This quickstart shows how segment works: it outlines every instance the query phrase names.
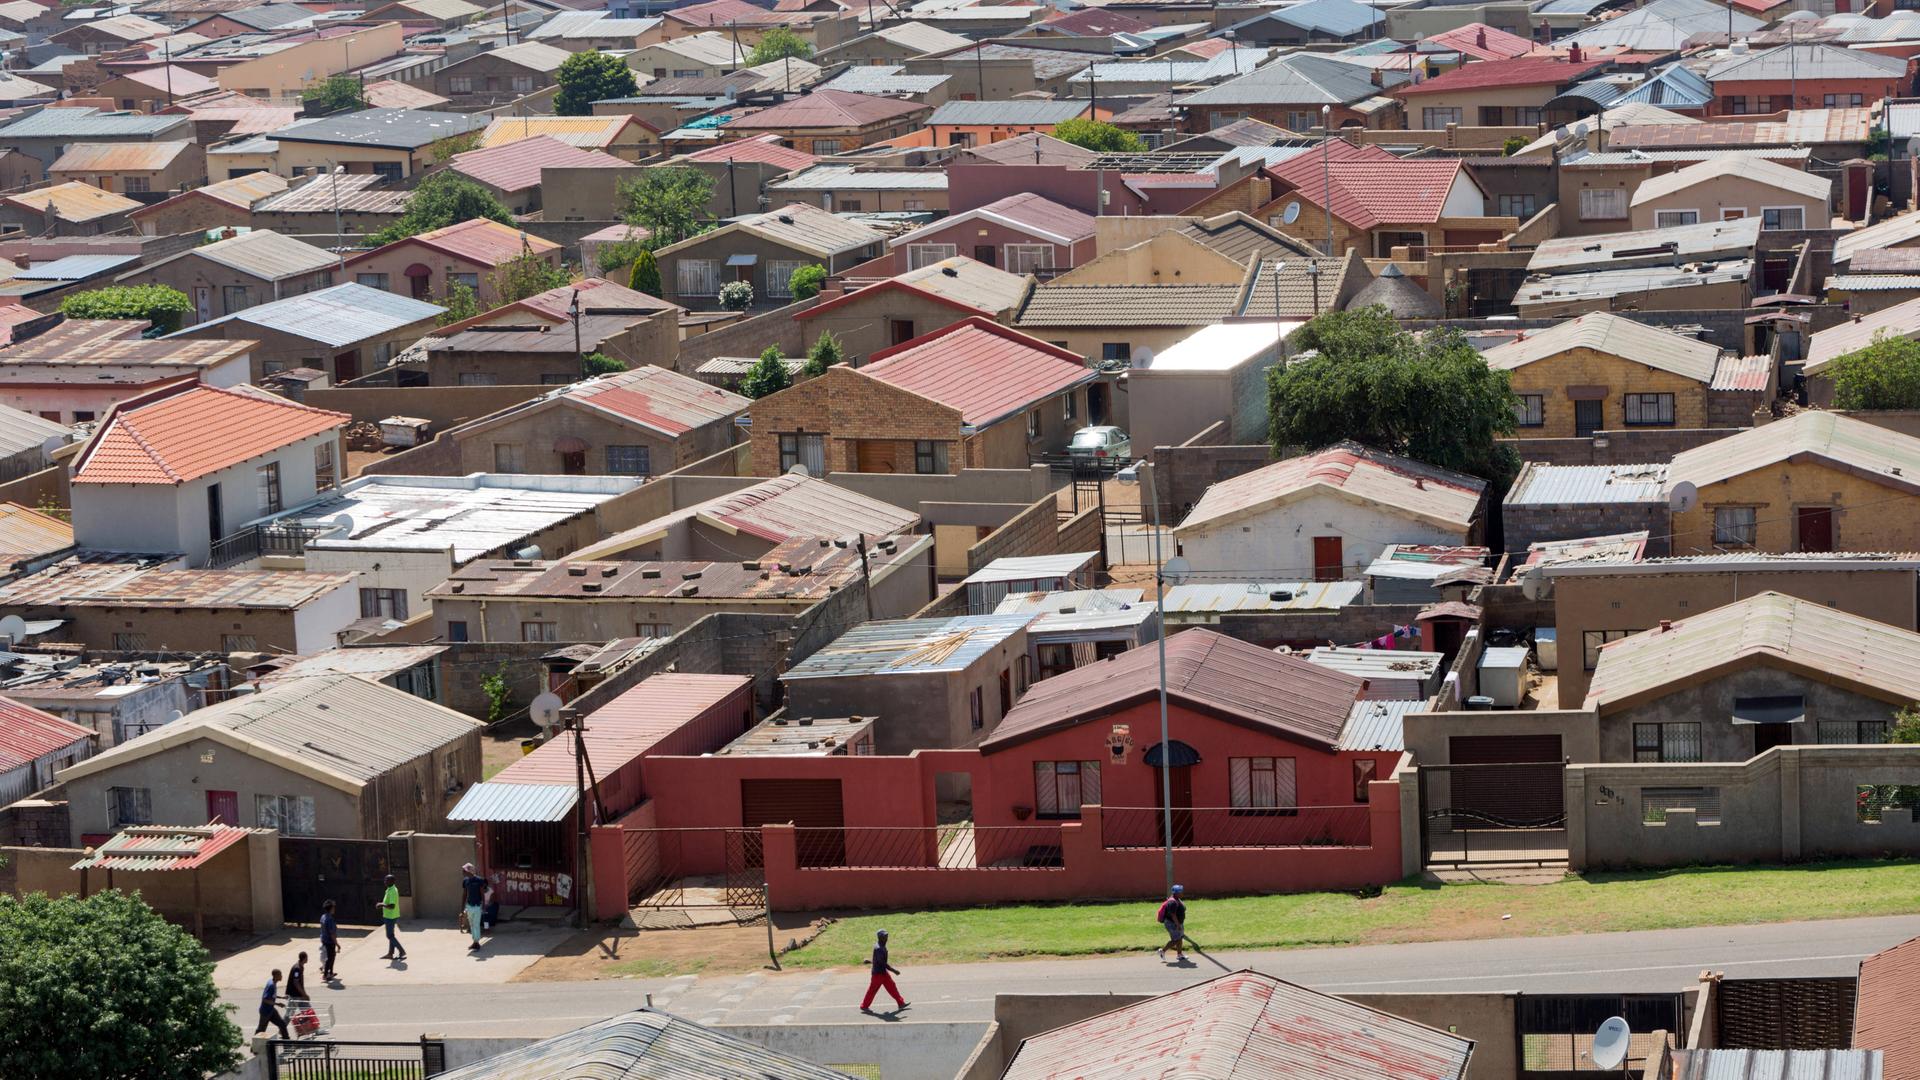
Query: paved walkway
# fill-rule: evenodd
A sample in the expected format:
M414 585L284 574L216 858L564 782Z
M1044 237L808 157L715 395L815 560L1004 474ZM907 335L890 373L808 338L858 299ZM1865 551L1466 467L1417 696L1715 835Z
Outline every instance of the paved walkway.
M216 963L215 985L223 990L244 990L256 996L272 969L288 970L301 950L309 953L308 990L316 999L336 1000L356 988L376 986L441 986L508 982L571 935L571 925L564 922L504 922L477 953L467 951L471 938L450 920L406 920L398 932L408 959L389 961L382 958L388 947L381 928L344 927L341 932L342 950L335 967L340 978L330 986L319 981L320 959L317 928L302 928L262 938Z

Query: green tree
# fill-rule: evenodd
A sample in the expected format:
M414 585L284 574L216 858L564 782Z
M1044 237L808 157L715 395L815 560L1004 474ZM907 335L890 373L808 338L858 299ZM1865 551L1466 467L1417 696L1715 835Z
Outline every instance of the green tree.
M1512 156L1528 144L1528 140L1518 136L1512 136L1503 141L1503 156Z
M571 282L572 276L565 268L556 266L531 251L526 251L501 264L490 279L500 304L510 304L534 295L566 285Z
M818 294L828 276L826 268L816 263L797 268L790 276L789 284L792 297L796 301L810 298Z
M445 326L472 318L481 313L481 308L473 288L461 282L453 281L438 299L439 304L446 309L442 314L436 317L436 325Z
M824 373L829 368L844 361L844 352L837 338L824 330L809 351L804 372L808 377L816 377Z
M624 276L629 278L636 262L644 255L650 254L650 250L644 241L635 237L630 237L602 246L596 254L595 261L601 277L611 280Z
M157 332L170 333L178 329L185 314L194 310L192 302L186 294L167 286L153 285L111 286L81 292L65 297L60 306L60 312L70 319L143 319L149 321Z
M774 27L766 32L747 56L746 66L751 67L771 63L788 58L807 59L813 55L813 48L794 31L786 27Z
M451 171L441 171L424 179L408 199L405 212L388 227L365 238L368 246L377 246L476 218L484 218L510 225L515 224L511 213L490 191L471 180Z
M714 186L712 178L692 166L656 166L641 170L638 177L622 182L618 188L623 204L623 216L627 222L647 230L651 244L657 250L699 233Z
M591 49L572 54L559 67L556 74L557 90L553 100L555 113L564 116L590 116L594 101L632 96L637 88L633 72L621 57Z
M137 896L110 889L88 897L0 896L0 1075L12 1080L67 1080L78 1076L106 1080L198 1080L238 1068L241 1037L214 988L212 963L205 949L184 931L168 923Z
M1837 357L1826 365L1823 374L1832 380L1835 408L1850 410L1909 409L1920 408L1920 343L1904 337L1888 337L1883 330L1867 347Z
M507 718L511 701L511 690L507 663L503 660L494 673L481 677L481 689L488 699L488 712L487 721L489 725L497 724Z
M740 383L740 394L751 399L758 399L788 388L792 381L778 346L768 346Z
M428 148L431 161L436 164L443 164L451 160L454 156L479 148L481 144L483 133L480 129L461 134L446 136L431 143Z
M1136 134L1106 122L1078 117L1056 124L1052 133L1054 138L1097 152L1142 152L1148 148Z
M1502 484L1518 471L1518 457L1512 447L1495 440L1514 431L1516 399L1505 371L1492 369L1457 331L1437 330L1418 335L1399 329L1387 308L1375 306L1356 311L1332 312L1313 319L1300 331L1294 343L1295 354L1317 351L1269 372L1269 410L1272 444L1278 453L1316 450L1346 439Z
M314 117L367 108L360 79L350 75L337 73L302 90L303 111L306 116Z
M643 250L639 258L634 262L628 285L632 290L656 297L663 297L664 289L661 274L656 257L651 250Z
M588 375L593 376L615 374L629 370L628 365L622 361L597 351L587 354L584 358L585 370Z

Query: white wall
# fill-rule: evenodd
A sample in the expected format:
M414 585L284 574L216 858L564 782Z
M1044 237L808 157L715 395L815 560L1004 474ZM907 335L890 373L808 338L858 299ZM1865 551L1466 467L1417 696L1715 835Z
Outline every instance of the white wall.
M340 586L296 610L294 618L296 652L304 654L322 651L339 645L338 632L360 617L357 579Z
M72 518L76 544L81 548L108 551L168 553L183 551L179 530L178 487L155 485L113 485L75 484L71 486ZM204 518L204 493L199 497Z
M305 569L312 571L359 571L362 575L355 584L357 605L357 589L406 589L409 617L418 616L431 606L424 593L449 578L455 568L452 547L436 550L370 548L356 542L332 548L324 540L310 543L306 550Z
M1464 544L1465 530L1445 530L1380 507L1351 502L1327 495L1316 495L1262 513L1224 522L1197 533L1182 532L1178 537L1181 552L1196 571L1234 571L1252 574L1256 580L1311 580L1314 572L1313 537L1339 535L1342 539L1345 577L1352 580L1390 544Z
M1456 179L1449 191L1441 213L1444 218L1487 216L1486 201L1479 187L1463 171Z

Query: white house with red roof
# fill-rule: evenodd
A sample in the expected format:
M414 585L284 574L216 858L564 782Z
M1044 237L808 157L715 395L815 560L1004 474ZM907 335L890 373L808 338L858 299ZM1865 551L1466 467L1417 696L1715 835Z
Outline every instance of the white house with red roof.
M108 413L71 465L72 519L76 544L83 550L184 555L188 567L208 566L218 542L236 533L241 524L310 500L341 482L345 462L342 431L350 416L295 403L248 386L216 388L185 378L120 403Z
M1397 544L1461 546L1478 543L1484 528L1486 481L1348 441L1315 452L1283 460L1210 486L1173 532L1183 554L1198 570L1231 570L1249 575L1248 580L1353 580L1387 548Z

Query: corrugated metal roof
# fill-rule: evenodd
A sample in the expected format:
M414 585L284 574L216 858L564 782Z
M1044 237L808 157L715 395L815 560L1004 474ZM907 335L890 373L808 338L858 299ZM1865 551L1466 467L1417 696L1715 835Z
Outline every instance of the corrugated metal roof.
M128 872L166 871L192 869L204 865L220 852L245 839L252 830L231 826L217 825L186 827L145 825L129 827L110 838L72 866L72 870L93 869Z
M529 40L577 40L608 37L635 38L659 25L661 18L616 18L606 11L560 11L529 35Z
M1764 392L1773 381L1775 360L1770 355L1756 355L1744 356L1728 355L1722 357L1717 364L1709 388L1718 391ZM1915 277L1915 288L1920 288L1920 277Z
M69 255L17 271L13 275L14 280L29 281L82 281L105 274L139 261L140 256L136 254L122 255Z
M397 331L413 324L426 322L445 311L441 306L351 282L256 306L212 322L199 324L178 333L204 333L206 328L231 319L338 347Z
M1384 26L1384 17L1378 8L1351 0L1304 0L1304 2L1272 11L1264 16L1308 31L1340 37L1348 37L1370 28Z
M512 783L491 780L474 783L447 814L448 821L525 822L555 822L565 820L571 813L577 801L579 787L570 780L566 783ZM573 745L565 735L546 745Z
M1026 296L1030 283L1028 276L1013 274L963 256L954 256L887 279L866 288L852 290L796 315L798 319L809 320L879 294L893 290L908 290L946 301L961 308L996 318L1015 309Z
M1920 634L1776 592L1767 592L1602 645L1583 708L1607 711L1655 698L1732 667L1750 665L1788 668L1884 700L1906 703L1920 700Z
M1883 1080L1882 1054L1872 1050L1800 1050L1678 1049L1671 1052L1672 1080Z
M474 218L402 239L346 260L347 266L403 245L416 244L484 266L495 266L527 253L542 256L561 250L561 244L528 233L521 229L485 218Z
M1210 326L1237 312L1244 288L1239 284L1079 284L1051 282L1034 289L1016 321L1017 326L1040 328L1087 326Z
M745 676L703 674L658 674L643 680L584 718L586 752L598 776L604 778L633 761L654 752L687 756L713 752L744 731L747 715L740 726L723 725L727 733L717 741L698 723L750 687L753 680ZM572 732L565 732L511 763L491 779L494 783L572 785L575 777L575 753Z
M351 417L259 393L197 385L150 400L134 399L117 407L74 461L73 484L181 484L347 424Z
M783 681L868 675L919 674L962 671L1026 627L1034 618L1029 615L979 615L947 618L874 621L857 626L780 676Z
M809 166L817 160L814 155L781 145L779 135L769 134L745 139L733 140L685 154L687 160L700 161L764 162L791 170Z
M343 212L401 214L411 196L411 191L387 186L386 180L380 174L321 174L270 195L252 207L256 213L324 213L331 216L337 204Z
M637 168L632 163L602 152L580 148L545 134L537 134L528 138L484 147L455 155L448 166L453 170L504 191L513 192L539 187L544 168Z
M704 247L717 242L724 243L726 235L733 230L744 231L798 250L826 257L869 246L876 246L886 238L886 234L809 204L795 202L778 209L736 220L714 231L696 236L662 249L659 254L677 253L695 245Z
M167 168L194 143L190 141L158 141L146 143L72 143L48 168L49 175L72 172L88 172L153 171Z
M461 134L487 126L490 118L482 114L474 114L405 109L368 109L359 111L299 121L273 133L276 140L414 149L446 137Z
M1519 338L1486 351L1483 355L1490 367L1508 371L1584 348L1705 383L1712 379L1721 350L1712 344L1606 312L1592 312L1542 330L1526 331Z
M176 115L153 116L124 113L107 113L92 107L47 108L0 126L0 142L22 139L45 138L85 139L91 137L118 137L155 139L177 134L190 138L194 132L188 117Z
M693 1023L656 1010L646 1009L624 1014L441 1074L441 1080L648 1080L652 1078L679 1080L744 1080L748 1078L778 1078L782 1080L854 1080L845 1074Z
M1309 662L1364 679L1383 678L1423 681L1432 678L1439 669L1444 657L1443 653L1406 650L1393 650L1322 646L1313 649L1304 655Z
M255 230L192 249L190 253L237 271L268 281L277 281L325 269L336 264L337 256L321 248L269 230Z
M1228 1080L1458 1080L1465 1076L1474 1041L1250 970L1231 973L1030 1038L1021 1045L1003 1075L1004 1080L1152 1080L1172 1076Z
M417 646L372 646L331 649L292 661L265 676L261 681L267 683L289 679L341 674L355 675L379 679L435 659L448 651L448 646L421 645Z
M43 213L52 213L58 218L72 222L85 222L137 210L143 204L79 181L75 181L6 196L4 202ZM0 134L0 141L4 141L4 134Z
M164 206L192 197L208 197L238 208L247 209L266 197L285 191L288 186L287 180L269 172L253 172L196 188L133 213L136 218L158 206Z
M1665 488L1669 467L1665 464L1575 466L1527 463L1504 500L1509 505L1561 506L1636 503L1666 503Z
M1585 538L1533 542L1528 546L1525 566L1554 566L1572 563L1590 564L1607 563L1623 564L1637 562L1643 557L1649 533L1646 529L1633 532Z
M456 596L483 601L490 598L551 599L577 602L650 600L663 604L682 602L704 605L710 609L732 603L746 608L763 601L787 607L826 596L858 581L861 575L859 551L802 537L774 547L757 559L646 561L565 561L481 559L455 571L446 581L426 591L429 601ZM889 546L873 543L868 562L874 574L927 546L926 538L905 537Z
M964 579L963 583L1002 582L1026 581L1046 577L1069 577L1087 569L1100 553L1086 552L1037 556L997 558Z
M72 429L60 423L8 406L0 405L0 456L9 456L42 447L52 438L59 438L64 441L72 434Z
M798 189L808 191L908 190L947 191L948 179L945 169L878 169L848 165L816 165L768 185L770 190L783 191Z
M1629 205L1639 206L1686 190L1698 184L1736 177L1824 204L1830 199L1833 182L1830 178L1821 177L1768 160L1745 156L1733 157L1718 157L1646 179L1634 192Z
M871 354L857 373L958 410L962 423L978 430L997 423L1058 395L1099 379L1099 373L1086 365L1080 356L975 315L903 344Z
M1848 274L1827 277L1824 287L1828 290L1850 292L1872 292L1920 290L1920 275L1906 274Z
M1833 79L1899 80L1907 71L1906 59L1825 43L1801 43L1777 47L1728 57L1706 71L1705 78L1712 83L1767 81L1801 78L1814 80Z
M1882 336L1910 339L1920 335L1920 297L1887 308L1861 315L1814 333L1810 341L1807 358L1801 370L1810 377L1839 357L1866 347Z
M953 125L1025 126L1051 125L1084 116L1090 107L1087 102L1079 99L1059 100L1015 99L994 101L951 100L940 105L927 120L928 126Z
M456 561L465 562L526 538L640 486L640 479L627 477L478 473L465 476L372 475L356 478L327 496L278 516L275 521L321 528L325 533L309 547L365 547L442 551L452 548ZM333 525L343 514L353 522L344 534Z
M1165 591L1164 608L1168 613L1218 614L1233 612L1300 611L1335 610L1358 602L1365 586L1361 581L1330 582L1216 582L1180 584Z
M825 89L817 89L802 96L728 121L722 126L730 130L757 130L788 131L814 129L855 129L899 119L928 111L928 106L919 103Z
M922 520L918 512L897 507L837 486L825 480L790 473L750 485L736 492L686 507L587 546L567 558L571 561L608 558L665 535L674 524L708 519L775 544L803 537L843 537L857 532L872 536L888 536L911 532Z
M1486 485L1483 480L1347 442L1317 452L1277 462L1256 471L1211 485L1176 530L1176 534L1210 527L1276 506L1315 490L1335 492L1346 498L1375 505L1388 513L1412 517L1450 528L1465 528L1474 520Z
M89 743L95 736L95 731L6 697L0 697L0 773L28 764L45 755L55 753L80 743Z
M1181 104L1190 108L1257 104L1348 105L1374 96L1380 92L1370 69L1334 58L1303 52L1283 56L1246 74L1201 91L1182 100Z
M1414 700L1361 700L1354 703L1336 746L1339 750L1362 751L1405 751L1404 722L1408 714L1427 711L1431 706L1426 698Z
M1700 488L1788 460L1812 460L1861 475L1885 486L1920 491L1920 439L1846 416L1810 410L1684 451L1674 457L1669 473L1669 484L1687 480Z
M1853 1047L1881 1051L1887 1080L1913 1080L1920 1075L1920 1042L1913 1037L1920 1028L1920 963L1920 938L1914 938L1868 957L1860 963L1854 1014Z
M738 414L751 404L751 400L665 368L645 365L623 373L592 379L568 388L562 396L624 420L639 424L670 436L682 434L696 427Z
M0 564L10 565L59 552L75 546L72 524L14 503L0 503Z
M860 65L850 67L823 85L822 89L853 93L910 95L930 92L953 77L946 74L906 74L903 67L895 65Z

